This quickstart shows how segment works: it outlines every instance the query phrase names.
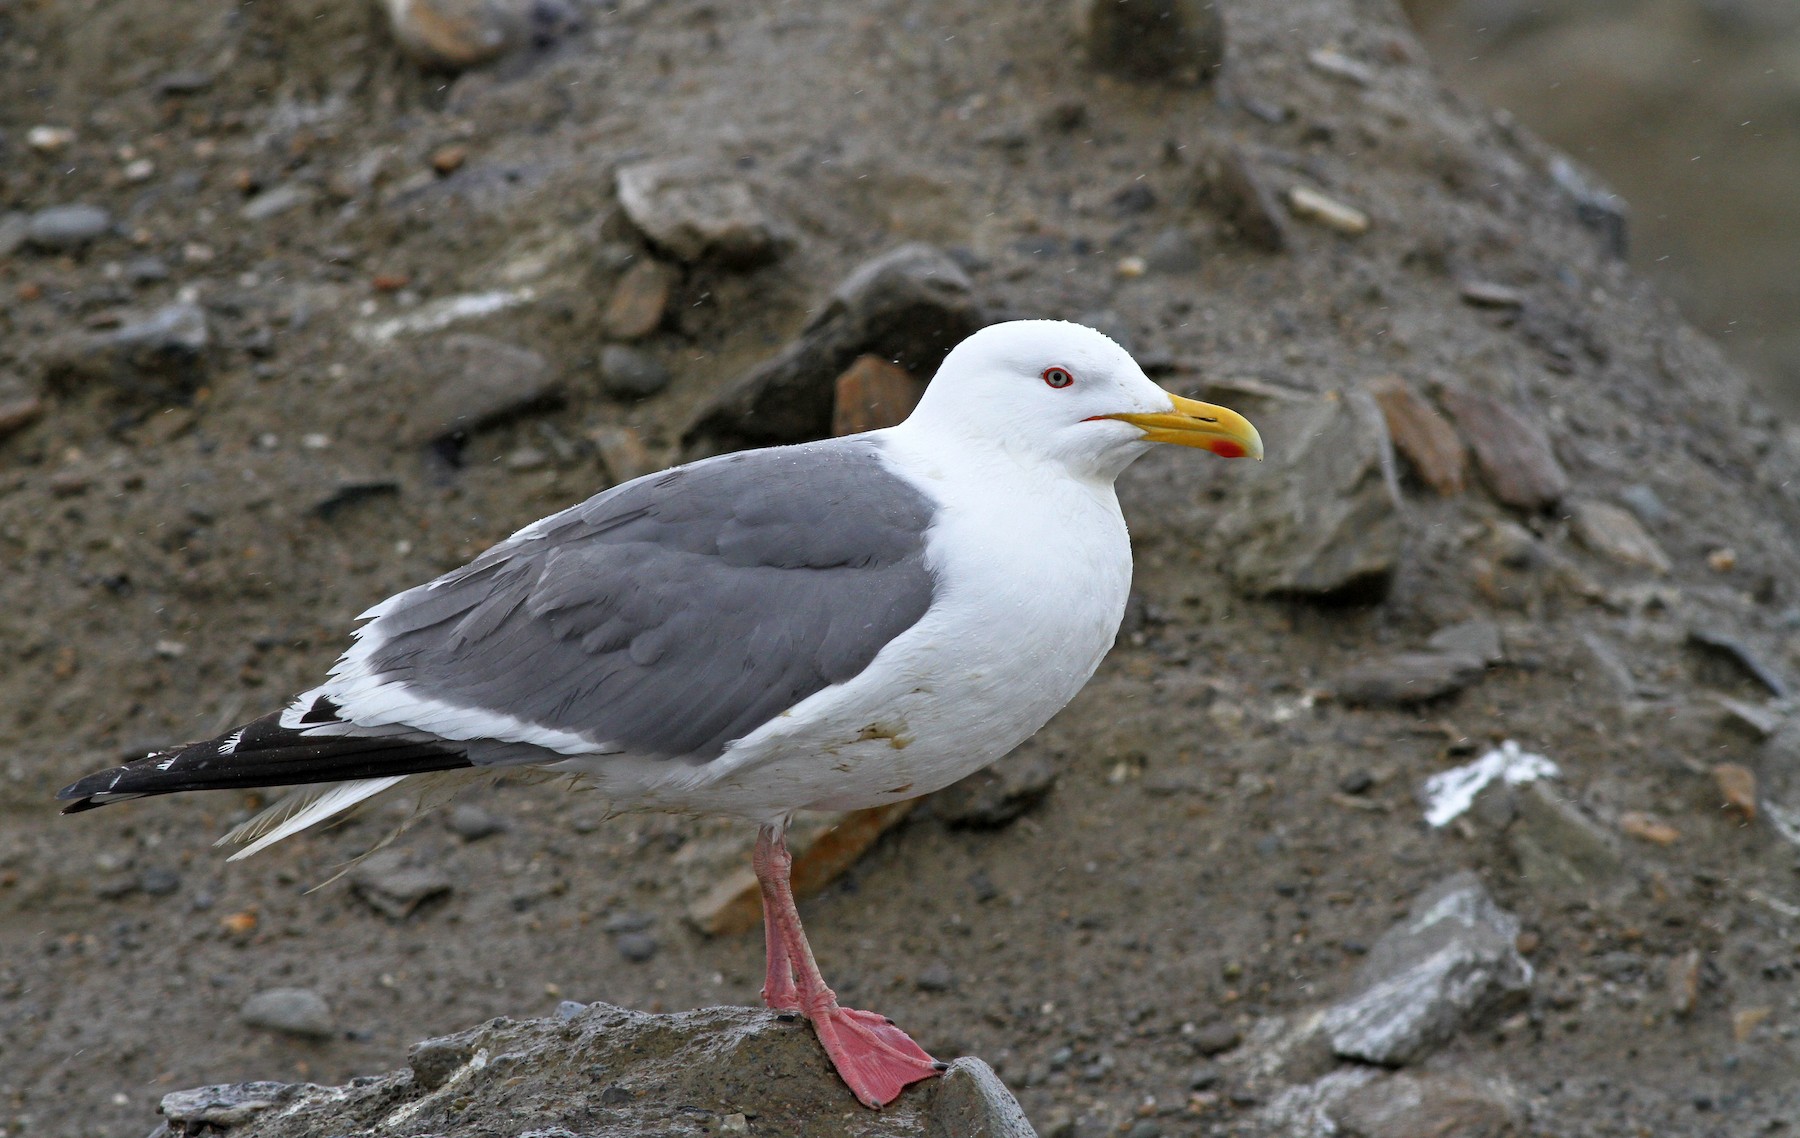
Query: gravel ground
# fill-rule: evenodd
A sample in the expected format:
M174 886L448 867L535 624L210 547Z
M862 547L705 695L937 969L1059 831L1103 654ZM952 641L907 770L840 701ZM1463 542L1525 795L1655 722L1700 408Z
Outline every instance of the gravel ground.
M679 817L619 817L552 786L498 786L412 828L369 878L313 889L405 816L403 803L227 867L209 843L256 800L229 794L136 803L64 820L49 800L57 786L152 744L219 732L315 682L363 607L460 562L524 522L705 445L683 434L739 375L783 349L854 266L910 240L946 249L986 313L1082 318L1122 334L1170 387L1232 403L1266 426L1262 468L1159 453L1122 481L1140 568L1128 627L1092 685L1025 750L1056 785L1008 824L926 803L805 909L822 967L847 999L891 1014L936 1054L986 1057L1046 1134L1416 1133L1379 1121L1405 1095L1463 1103L1497 1133L1751 1135L1800 1125L1792 1071L1800 1053L1800 860L1780 823L1800 815L1800 728L1778 696L1800 673L1800 432L1763 409L1717 352L1613 255L1607 198L1521 130L1440 89L1423 52L1389 6L1330 0L1226 7L1227 65L1210 84L1116 80L1092 71L1063 5L899 2L578 5L491 66L451 76L405 59L375 6L124 0L105 6L0 6L0 644L0 1135L142 1134L166 1091L240 1079L335 1082L401 1065L408 1044L498 1016L546 1016L565 998L668 1011L757 1000L761 937L694 932L674 869L697 826ZM1402 1060L1406 1075L1333 1056L1316 1013L1361 992L1421 892L1468 868L1509 921L1522 987L1494 980ZM725 191L707 207L759 247L652 245L619 205L618 170L662 158L694 158ZM1556 763L1557 779L1488 791L1442 828L1425 823L1420 786L1509 740ZM1414 432L1392 404L1393 377L1428 414ZM1426 445L1438 427L1475 456L1465 469ZM664 291L646 330L622 307Z

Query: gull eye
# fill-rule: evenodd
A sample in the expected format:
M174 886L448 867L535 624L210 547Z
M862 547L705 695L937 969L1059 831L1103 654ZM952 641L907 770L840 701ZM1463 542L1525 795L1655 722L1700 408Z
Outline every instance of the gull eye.
M1042 374L1042 378L1047 385L1055 389L1062 389L1071 386L1074 382L1074 378L1071 372L1061 366L1053 366L1045 370Z

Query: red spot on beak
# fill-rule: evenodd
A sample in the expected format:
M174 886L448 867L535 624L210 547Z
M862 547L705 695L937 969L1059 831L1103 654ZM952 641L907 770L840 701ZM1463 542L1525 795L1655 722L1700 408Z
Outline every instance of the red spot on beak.
M1208 448L1213 453L1224 458L1241 458L1246 456L1247 452L1245 448L1234 440L1220 439L1212 442Z

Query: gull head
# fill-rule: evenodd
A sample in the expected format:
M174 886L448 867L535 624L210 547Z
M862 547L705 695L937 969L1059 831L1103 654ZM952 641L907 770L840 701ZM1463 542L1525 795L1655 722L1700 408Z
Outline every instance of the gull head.
M1002 452L1023 461L1058 463L1075 475L1111 480L1155 442L1197 447L1226 458L1262 457L1262 444L1256 429L1235 411L1172 394L1150 380L1126 350L1102 333L1079 324L1045 320L1023 320L992 325L967 338L948 354L905 428Z

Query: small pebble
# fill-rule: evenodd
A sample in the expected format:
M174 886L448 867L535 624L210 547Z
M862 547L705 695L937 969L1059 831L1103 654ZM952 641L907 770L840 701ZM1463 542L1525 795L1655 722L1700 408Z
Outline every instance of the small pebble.
M615 397L633 399L646 398L662 392L669 384L672 378L668 370L652 356L640 350L622 345L612 344L602 349L600 360L601 382L606 391Z
M1204 1056L1210 1056L1231 1050L1239 1045L1243 1034L1230 1022L1219 1020L1200 1026L1189 1038L1190 1045L1197 1054Z
M623 933L615 939L615 946L622 957L627 960L636 963L646 962L654 957L659 947L657 940L648 933Z
M1207 1063L1195 1068L1189 1075L1187 1085L1190 1090L1199 1091L1207 1090L1217 1085L1222 1076L1220 1068L1213 1064Z
M75 141L75 133L71 129L38 124L29 129L26 136L27 145L33 150L43 154L55 154L65 149Z
M245 1001L240 1010L240 1017L246 1024L285 1034L314 1038L327 1038L335 1034L331 1010L324 998L316 991L306 988L275 988L258 992Z
M138 888L148 896L167 896L178 891L181 881L180 875L173 870L158 867L145 870L139 877Z
M1348 236L1360 236L1369 230L1371 223L1366 213L1303 186L1296 186L1289 190L1288 201L1295 216L1321 225Z
M609 934L618 934L648 930L654 923L654 917L646 913L627 910L611 914L602 924L603 931Z
M49 207L32 215L28 226L27 237L31 244L41 249L51 251L67 251L77 249L105 234L112 224L112 216L104 209L92 205L75 204Z
M166 262L156 256L145 256L129 259L123 266L124 279L130 284L140 285L162 282L170 277L170 269Z
M587 1005L577 1001L569 1000L563 1000L558 1003L554 1013L558 1019L567 1021L575 1018L586 1010Z
M470 803L460 803L453 807L447 819L447 827L465 841L472 842L503 832L506 828L505 823L480 807Z
M747 1116L742 1113L736 1113L725 1116L720 1122L718 1133L723 1134L750 1134L750 1129Z
M1360 795L1369 790L1374 784L1374 780L1371 774L1365 770L1357 770L1342 777L1339 781L1338 786L1343 793L1351 795Z
M922 991L933 992L947 991L954 986L954 976L947 964L940 961L931 964L922 969L915 979L916 986Z

